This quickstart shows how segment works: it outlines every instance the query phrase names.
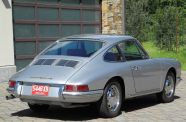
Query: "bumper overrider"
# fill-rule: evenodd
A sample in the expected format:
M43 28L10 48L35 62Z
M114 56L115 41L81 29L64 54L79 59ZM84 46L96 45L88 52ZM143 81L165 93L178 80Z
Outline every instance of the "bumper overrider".
M14 88L7 88L7 92L8 91L10 95L5 97L7 98L6 99L20 98L21 101L25 102L43 104L47 104L60 105L64 107L68 107L73 105L71 104L79 104L95 102L99 100L102 96L103 92L103 90L92 90L84 92L68 92L64 91L64 85L62 86L51 86L50 89L49 95L47 96L32 95L31 86L27 85L22 85L18 82Z

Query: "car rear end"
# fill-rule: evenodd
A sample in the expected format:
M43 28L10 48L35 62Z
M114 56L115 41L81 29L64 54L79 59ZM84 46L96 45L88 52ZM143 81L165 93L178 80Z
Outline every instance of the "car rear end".
M72 103L86 103L98 101L102 95L102 90L95 91L89 88L89 84L82 84L81 81L77 81L76 84L68 84L68 80L74 75L85 65L89 62L91 56L102 47L102 42L95 41L79 40L78 41L70 40L71 41L58 42L50 47L46 50L40 55L27 67L23 70L19 72L11 78L9 82L9 86L7 90L11 95L6 97L9 99L16 97L21 99L22 101L30 103L49 104L60 105L64 106L68 105Z
M76 85L58 84L38 83L34 82L18 81L14 81L10 80L9 83L9 88L7 89L11 95L11 96L19 98L24 102L42 104L60 105L64 107L66 107L66 103L70 104L77 103L86 103L98 101L101 97L103 92L102 90L95 91L93 90L89 90L89 86L87 85Z

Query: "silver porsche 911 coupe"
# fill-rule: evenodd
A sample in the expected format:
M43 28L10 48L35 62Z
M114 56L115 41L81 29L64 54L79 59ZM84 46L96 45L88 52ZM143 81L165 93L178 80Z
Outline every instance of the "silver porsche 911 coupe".
M181 80L181 65L176 59L158 58L152 59L137 40L131 36L117 35L94 35L77 35L64 38L58 40L43 51L26 67L11 77L9 81L9 86L7 89L10 94L6 99L19 98L22 102L27 102L30 109L36 112L46 111L50 105L59 105L66 108L73 107L77 107L95 104L98 111L103 117L116 117L121 111L122 102L127 99L139 96L151 94L156 94L159 100L165 103L170 102L174 100L175 87Z

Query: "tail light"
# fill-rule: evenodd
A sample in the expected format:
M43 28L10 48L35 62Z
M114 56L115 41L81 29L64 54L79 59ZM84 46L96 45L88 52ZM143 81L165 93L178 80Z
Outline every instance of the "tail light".
M17 81L10 80L9 83L9 87L13 88L14 86L15 88L16 82Z
M66 85L65 87L65 91L70 92L84 92L89 91L89 89L88 85Z

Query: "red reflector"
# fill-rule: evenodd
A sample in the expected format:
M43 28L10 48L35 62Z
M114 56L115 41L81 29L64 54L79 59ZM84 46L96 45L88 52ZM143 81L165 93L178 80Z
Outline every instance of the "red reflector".
M65 91L70 92L82 92L89 91L88 85L66 85L65 87Z
M16 81L14 81L10 80L9 83L9 87L15 87L16 83Z

